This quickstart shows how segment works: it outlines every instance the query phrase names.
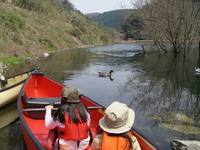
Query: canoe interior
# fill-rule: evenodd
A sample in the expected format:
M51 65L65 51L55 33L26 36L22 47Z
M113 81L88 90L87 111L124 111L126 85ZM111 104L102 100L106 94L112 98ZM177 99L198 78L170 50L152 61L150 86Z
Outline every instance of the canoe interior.
M57 97L61 97L61 93L60 91L62 90L63 86L62 84L59 84L48 78L42 75L36 75L29 78L28 82L29 83L24 86L24 91L26 92L26 96L29 98L42 98Z
M27 97L30 101L30 98L46 98L53 97L58 98L56 97L61 97L61 91L63 87L63 85L50 79L45 76L37 75L32 75L26 82L24 86L20 101L20 111L25 108L29 108L32 106L26 105L25 106L23 95L26 94L26 99ZM45 129L44 116L44 111L37 112L40 117L36 118L34 116L35 114L24 112L20 113L22 114L21 119L23 119L23 124L28 128L30 136L32 134L34 138L33 143L30 143L30 139L26 138L25 137L25 142L28 144L33 144L37 139L42 146L45 150L47 147L47 140L50 136L49 132L50 133L51 133L46 127ZM91 109L93 110L89 110L89 112L91 116L91 122L92 130L94 133L94 136L99 128L98 123L100 118L103 117L103 111L99 109ZM139 142L142 149L145 150L151 150L155 149L152 145L141 136L134 130L131 131L135 135ZM83 102L85 106L99 106L99 105L90 99L82 95L83 96L80 96L81 101ZM45 106L41 105L39 106L45 108L43 107ZM27 137L29 136L25 135L23 135Z

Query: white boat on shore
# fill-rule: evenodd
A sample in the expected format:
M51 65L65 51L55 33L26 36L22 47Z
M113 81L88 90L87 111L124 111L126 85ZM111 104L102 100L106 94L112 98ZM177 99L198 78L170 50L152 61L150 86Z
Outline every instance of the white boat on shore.
M17 99L17 97L22 86L24 82L27 78L28 78L29 74L35 69L31 70L18 74L11 76L7 78L6 79L7 83L4 85L3 83L0 87L0 108Z

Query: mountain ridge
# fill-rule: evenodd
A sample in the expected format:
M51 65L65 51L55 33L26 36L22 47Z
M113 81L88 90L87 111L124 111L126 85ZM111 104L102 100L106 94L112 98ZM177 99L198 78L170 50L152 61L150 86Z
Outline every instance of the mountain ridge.
M124 22L125 24L126 19L134 12L134 9L116 9L118 10L114 10L101 13L90 13L86 15L93 21L103 26L113 28L119 31L121 30L121 26Z

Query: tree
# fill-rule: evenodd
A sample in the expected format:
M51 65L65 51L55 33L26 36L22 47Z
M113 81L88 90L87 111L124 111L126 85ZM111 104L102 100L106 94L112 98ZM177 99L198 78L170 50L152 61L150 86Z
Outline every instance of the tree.
M200 0L195 0L196 5L197 9L197 11L196 16L197 14L196 18L197 18L195 21L196 25L195 23L196 27L195 25L196 28L197 33L196 31L197 34L198 44L199 57L200 59L200 12L199 14L200 8Z
M143 27L141 19L136 15L135 14L131 14L133 15L130 15L122 26L121 28L125 35L125 40L128 40L128 38L138 39L142 39L143 38L140 31L142 30L142 25Z
M197 2L193 0L144 0L142 1L137 1L136 6L140 11L141 16L144 23L144 32L146 33L147 37L153 39L155 44L167 53L168 45L169 44L175 54L180 53L178 52L183 52L184 56L188 53L193 42L193 36L195 32L195 21L197 18L199 12L198 10L199 8L195 6Z

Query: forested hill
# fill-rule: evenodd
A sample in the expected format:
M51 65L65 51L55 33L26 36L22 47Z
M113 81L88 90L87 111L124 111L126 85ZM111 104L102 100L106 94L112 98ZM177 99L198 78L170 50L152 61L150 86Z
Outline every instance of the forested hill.
M86 16L82 14L78 11L73 8L72 4L65 0L0 0L0 59L4 59L6 56L17 57L21 56L25 57L27 56L31 57L46 52L52 52L57 50L62 49L77 47L86 45L101 44L104 42L110 42L113 38L113 31L109 29L101 28L96 25L89 20Z
M92 20L100 24L101 25L108 27L114 28L118 30L122 29L121 28L121 25L125 23L126 19L130 16L131 13L133 13L133 10L131 9L122 9L118 10L110 11L102 13L98 14L100 13L95 13L87 14L88 17Z

